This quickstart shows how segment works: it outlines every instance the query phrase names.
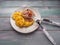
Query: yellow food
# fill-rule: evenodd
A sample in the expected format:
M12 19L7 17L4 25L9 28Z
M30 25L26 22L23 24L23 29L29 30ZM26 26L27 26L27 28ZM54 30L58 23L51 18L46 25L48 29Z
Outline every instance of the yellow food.
M12 14L12 19L14 20L16 25L19 27L27 27L32 25L34 21L32 20L34 19L28 19L26 20L22 15L24 14L21 12L14 12L13 16ZM30 20L30 21L29 22L29 20Z
M19 11L17 11L13 13L15 14L13 15L21 15L23 14Z
M31 21L27 21L25 20L24 26L27 27L32 25L34 21L33 20Z
M15 20L18 15L14 15L13 13L12 18Z
M15 21L17 26L22 27L23 27L24 23L25 22L23 17L21 16L17 16L16 20Z
M20 12L14 12L14 15L13 13L12 17L14 20L19 16L23 14Z

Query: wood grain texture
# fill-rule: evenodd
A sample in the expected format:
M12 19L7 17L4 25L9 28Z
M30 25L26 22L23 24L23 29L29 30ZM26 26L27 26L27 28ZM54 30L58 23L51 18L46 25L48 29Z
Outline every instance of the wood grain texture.
M0 30L12 30L12 27L11 27L9 18L0 18Z
M10 44L8 45L18 45L16 44L21 45L40 45L38 44L45 45L52 45L50 42L43 33L42 31L37 31L33 33L25 35L17 33L14 31L0 31L0 44L2 45L6 44L6 45ZM59 37L60 31L48 31L51 36L53 37L57 44L58 45L60 45L60 42L59 44L60 40L60 35Z
M52 16L50 17L55 16L59 17L60 15L60 8L50 8L46 7L44 8L36 8L43 18L43 16L46 16ZM0 8L0 17L3 16L9 16L7 17L11 16L14 11L18 9L19 8L16 7L12 8Z
M18 45L16 44L21 45L52 45L50 42L43 33L40 29L41 28L38 29L34 32L30 34L26 34L28 35L24 34L26 35L19 33L15 32L13 28L11 27L10 22L10 17L12 13L13 12L17 9L21 7L22 5L26 4L33 7L34 8L38 9L39 13L41 14L42 18L47 18L54 21L59 22L60 22L60 1L35 1L37 0L33 1L35 0L31 1L26 1L22 0L24 1L1 1L0 4L0 45ZM56 26L49 25L42 23L43 27L47 28L46 29L49 33L54 39L56 41L57 45L60 45L60 35L59 37L60 33L60 27L56 27Z
M15 6L21 6L27 4L29 6L50 6L55 7L59 7L60 3L59 4L60 1L3 1L0 3L1 7L2 7Z

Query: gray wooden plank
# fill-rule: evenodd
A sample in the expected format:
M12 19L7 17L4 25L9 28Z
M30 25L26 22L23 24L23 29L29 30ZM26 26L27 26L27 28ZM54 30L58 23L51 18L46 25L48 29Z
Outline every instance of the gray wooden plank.
M60 1L58 0L0 0L1 1Z
M13 30L10 24L10 19L8 18L0 18L0 30Z
M6 45L4 44L9 45L18 45L16 44L21 45L52 45L50 42L43 33L42 31L37 31L33 33L25 35L24 34L20 34L14 31L0 31L0 44L2 45ZM58 45L60 45L60 38L59 34L60 36L60 31L48 31L51 36L53 37L57 44Z
M9 18L0 18L0 30L7 30L8 31L13 30L10 24L10 22ZM58 27L50 25L44 24L42 22L43 27L47 28L46 29L46 30L51 31L60 31L60 27ZM59 21L60 19L60 18L58 19ZM40 30L39 28L38 30ZM56 18L56 20L57 20L57 19Z
M43 9L38 8L38 10L42 17L43 16L51 16L56 15L60 15L60 9L58 8L49 8L47 7Z
M50 8L47 7L43 8L36 8L41 15L42 16L49 16L56 15L60 15L60 9L58 8ZM21 7L16 7L12 8L8 7L10 8L0 8L0 16L4 16L2 15L6 16L5 15L9 16L16 10L20 8L21 10Z
M6 7L11 6L21 6L27 4L29 6L40 6L37 4L43 5L42 2L43 1L33 1L35 2L29 1L3 1L0 3L2 7L4 6L8 6Z
M40 45L38 44L45 45L53 45L47 40L46 36L45 38L42 32L36 32L32 34L25 35L17 34L16 32L12 31L0 31L1 32L0 37L1 35L0 40L0 44L2 45L6 44L7 45L9 44L14 45L18 45L16 44L21 45Z
M0 8L0 14L3 13L1 14L7 13L11 13L18 9L19 8Z
M55 6L58 7L60 4L59 2L60 2L60 1L2 1L1 4L0 2L1 7L12 6L20 6L26 4L30 6L53 6L51 7Z
M60 45L60 31L51 31L53 32L49 31L50 35L53 37L57 44L55 45Z

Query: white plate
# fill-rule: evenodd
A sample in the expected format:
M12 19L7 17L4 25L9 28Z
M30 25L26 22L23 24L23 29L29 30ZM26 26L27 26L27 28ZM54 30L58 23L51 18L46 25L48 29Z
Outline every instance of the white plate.
M10 20L11 26L17 31L21 33L30 33L34 31L38 28L38 24L36 22L32 23L34 24L30 26L26 28L27 27L21 28L20 29L17 25L16 27L15 21L12 19L12 15L11 14ZM41 19L41 17L38 11L36 10L38 9L28 8L30 9L34 12L37 18ZM17 10L15 11L20 11L24 9L25 8L20 8ZM35 17L34 19L33 17L34 21L35 21L36 21Z

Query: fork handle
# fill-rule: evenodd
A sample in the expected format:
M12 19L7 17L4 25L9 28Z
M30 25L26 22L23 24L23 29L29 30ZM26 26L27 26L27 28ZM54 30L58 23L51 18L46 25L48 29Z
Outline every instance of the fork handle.
M47 24L53 24L51 25L59 26L60 28L60 23L52 21L53 20L45 19L41 19L44 21L49 23Z
M51 35L44 29L43 30L44 33L53 45L56 45L56 43L52 37L53 36L49 36Z
M56 42L54 40L46 30L41 24L39 20L35 21L39 24L42 29L43 32L53 45L56 45Z

